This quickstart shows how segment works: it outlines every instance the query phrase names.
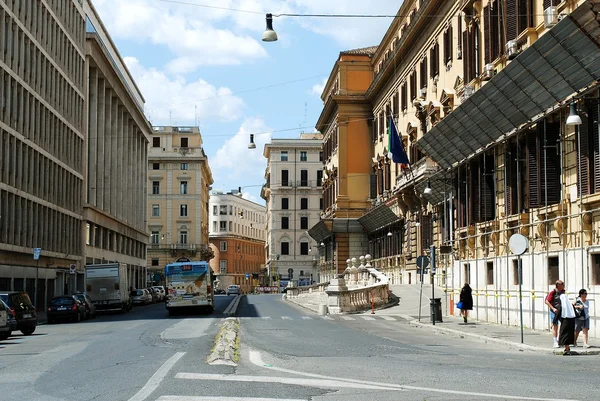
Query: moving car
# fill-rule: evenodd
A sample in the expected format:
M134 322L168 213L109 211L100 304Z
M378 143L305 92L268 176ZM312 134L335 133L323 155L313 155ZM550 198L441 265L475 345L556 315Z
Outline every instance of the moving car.
M83 292L79 292L75 294L74 295L84 304L86 311L86 319L95 318L96 316L96 308L92 300L87 293Z
M227 289L227 295L234 295L232 294L239 295L240 293L240 287L237 285L229 285Z
M158 296L158 301L160 302L164 301L166 294L164 287L160 286L153 286L152 288L154 289Z
M8 338L12 335L12 332L17 330L17 321L12 312L6 303L0 299L0 308L1 310L2 306L6 309L7 313L7 319L9 326L9 331L3 335L0 332L0 340L4 340Z
M35 308L26 292L12 291L7 291L5 292L0 292L0 297L8 306L17 321L17 329L21 331L25 335L31 335L36 329L38 322L38 317Z
M72 320L78 322L85 319L86 315L86 306L74 295L65 295L61 296L55 296L50 302L47 312L47 319L49 324L52 324L59 320Z
M133 304L137 304L146 305L150 303L152 303L152 297L148 290L146 289L136 289L138 290L133 290L130 292L130 296L132 300Z
M8 310L4 305L4 303L0 303L0 340L6 340L11 334L9 321L8 323Z

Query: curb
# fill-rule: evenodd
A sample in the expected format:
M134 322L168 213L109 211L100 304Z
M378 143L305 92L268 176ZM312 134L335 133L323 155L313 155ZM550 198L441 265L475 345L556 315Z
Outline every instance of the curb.
M235 315L237 313L237 309L242 296L243 295L239 294L234 299L228 306L224 311L223 314L230 317Z
M239 336L240 324L238 319L230 317L222 320L218 334L215 338L214 345L209 356L207 358L207 363L213 365L222 365L237 366L239 359L239 346L240 348Z

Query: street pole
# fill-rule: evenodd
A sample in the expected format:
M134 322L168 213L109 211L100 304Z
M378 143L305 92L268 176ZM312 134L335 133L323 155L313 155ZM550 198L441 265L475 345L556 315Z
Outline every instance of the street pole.
M431 275L432 294L431 303L431 307L430 305L431 312L432 324L435 325L436 318L435 291L435 283L434 278L436 271L435 249L435 245L431 245L430 249L431 269L430 267Z
M39 256L36 260L36 277L34 285L34 303L37 311L38 307L38 290L39 270Z
M522 270L521 259L521 255L518 255L518 264L519 286L519 292L520 314L520 325L521 343L525 342L524 341L523 324L523 315L522 294Z

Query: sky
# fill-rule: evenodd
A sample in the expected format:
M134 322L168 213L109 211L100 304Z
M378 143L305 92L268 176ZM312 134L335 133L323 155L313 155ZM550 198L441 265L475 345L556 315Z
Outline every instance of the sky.
M266 13L395 15L402 4L401 0L92 0L108 31L146 100L144 113L152 125L199 125L214 180L213 190L229 191L241 187L244 197L261 204L260 189L265 182L264 175L267 163L263 155L264 145L272 138L298 138L301 132L313 132L323 105L320 96L324 85L341 51L379 44L393 18L332 18L275 16L272 24L279 38L277 42L262 42ZM250 133L255 134L256 150L247 149Z

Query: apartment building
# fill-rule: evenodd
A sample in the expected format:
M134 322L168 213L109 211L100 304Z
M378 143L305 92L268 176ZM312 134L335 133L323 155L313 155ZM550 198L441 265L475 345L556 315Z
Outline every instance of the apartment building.
M92 4L85 1L84 8L87 17L86 32L86 60L85 67L87 82L85 107L87 128L84 157L85 161L85 189L83 207L83 223L84 238L83 253L85 264L116 262L127 264L130 284L136 288L146 287L147 274L146 251L148 240L146 221L147 164L148 144L152 129L143 112L144 99ZM78 275L77 290L85 290L83 272Z
M210 217L209 232L210 245L215 257L209 261L216 277L215 288L225 289L230 285L239 285L244 293L252 292L257 286L269 283L265 262L266 218L266 207L243 198L240 190L224 193L220 191L215 191L210 195L209 206Z
M86 46L85 12L81 1L53 2L0 2L0 83L2 102L0 113L0 288L4 290L23 290L28 292L39 310L52 295L74 289L77 281L74 273L82 269L82 206L85 171L85 134L86 126L84 108L86 89Z
M268 159L265 175L266 183L261 192L261 197L267 201L267 230L266 249L267 269L272 281L274 277L285 284L291 281L299 285L307 285L318 281L317 261L318 257L317 244L307 232L319 219L323 205L322 190L323 170L322 135L318 133L302 133L298 139L272 139L264 148L264 157Z
M323 170L317 178L322 179L323 197L321 219L314 221L309 233L318 245L319 260L318 267L321 281L327 281L347 268L347 259L365 253L367 245L363 227L358 220L371 205L370 197L372 160L371 134L372 124L372 107L365 95L373 78L373 70L371 59L378 47L369 47L344 51L340 53L322 93L324 107L315 128L323 133Z
M209 246L208 226L209 192L213 183L212 173L202 145L202 137L199 127L181 126L154 126L152 132L148 155L148 205L147 218L150 235L150 243L147 256L149 268L154 282L161 282L165 265L181 258L208 261L213 256Z
M404 1L372 59L374 78L365 95L373 106L373 174L379 175L373 206L359 219L380 228L368 234L369 250L376 266L401 283L418 283L417 256L428 255L431 245L438 249L435 283L445 287L451 314L460 287L468 281L475 292L474 318L505 324L519 324L520 294L522 298L524 326L536 329L548 328L548 310L543 299L558 278L564 280L570 295L585 287L592 298L600 294L599 186L598 143L600 32L600 18L595 1L513 0L455 1ZM390 120L399 133L411 163L406 167L387 161ZM518 260L508 246L510 237L518 233L528 238L528 249L521 259L523 275L520 279ZM591 308L591 335L600 335L599 310ZM386 183L388 164L390 183ZM424 279L432 280L427 271Z

